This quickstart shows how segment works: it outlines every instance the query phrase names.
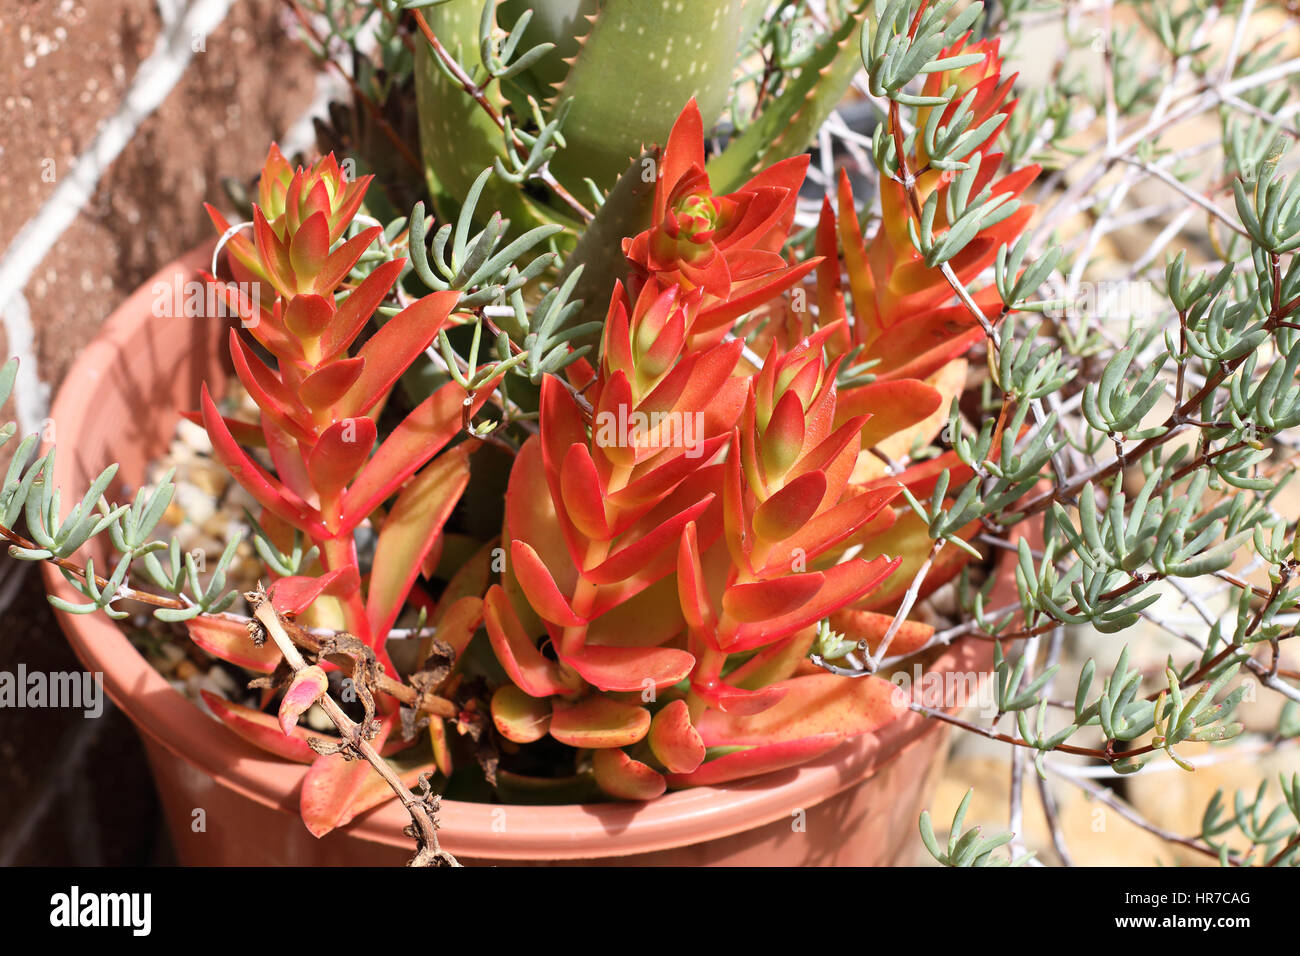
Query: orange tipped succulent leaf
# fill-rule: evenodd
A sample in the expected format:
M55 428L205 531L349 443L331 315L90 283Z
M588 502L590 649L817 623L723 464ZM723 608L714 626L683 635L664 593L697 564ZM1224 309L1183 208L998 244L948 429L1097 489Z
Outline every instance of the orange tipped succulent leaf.
M890 177L881 177L881 225L870 242L865 242L858 224L851 187L842 170L837 193L839 234L853 298L855 343L866 347L861 359L904 355L912 359L917 353L917 340L901 351L897 340L887 344L881 340L898 326L917 322L932 323L935 309L951 299L951 290L938 270L927 267L908 236L909 202L905 186ZM994 151L994 143L1015 107L1015 100L1007 100L1016 76L1003 77L998 40L970 43L967 36L940 54L945 58L968 53L982 54L982 60L968 67L931 74L926 80L925 95L936 96L953 86L957 91L939 122L953 115L963 101L970 108L970 130L986 130L982 140L969 143L960 159L980 163L972 194L989 186L993 196L1019 197L1041 170L1034 164L1001 175L1002 154ZM1023 203L1013 214L980 231L949 264L962 282L969 283L992 264L999 246L1018 237L1033 214L1034 207ZM923 136L918 134L906 165L916 178L915 189L920 203L936 191L939 195L936 232L947 226L944 200L953 178L952 172L930 167ZM945 313L944 320L962 322L970 329L975 320L963 311ZM1001 304L988 295L976 297L981 306L993 310ZM918 116L918 129L924 128L934 107L925 107ZM820 235L819 254L832 247L828 235ZM829 203L823 208L823 228L831 214ZM968 347L979 339L973 334L964 344Z
M393 672L384 642L399 613L417 591L416 577L443 544L443 527L469 479L468 446L448 447L461 429L466 409L472 414L488 399L497 381L490 381L469 397L459 385L450 382L409 412L381 442L375 422L397 380L434 340L457 304L457 292L436 292L413 301L355 348L355 343L402 273L404 260L381 262L348 289L344 281L382 229L368 228L346 238L363 202L370 177L350 181L331 155L307 169L293 169L273 146L262 173L251 237L231 228L211 209L214 224L227 236L227 263L236 281L255 284L251 297L241 286L222 285L227 301L235 300L249 334L271 357L265 361L237 330L230 331L230 349L236 374L260 410L259 436L223 417L205 390L200 413L218 458L264 509L262 524L301 533L320 550L319 566L272 583L270 594L276 609L293 617L327 600L342 610L341 625L373 648L377 661ZM304 788L303 811L315 833L351 818L372 788L362 768L344 767L335 758L318 758ZM220 656L264 671L271 659L253 658L213 624L191 623L195 639ZM323 688L317 668L290 686L280 710L285 735ZM217 716L248 739L262 744L273 730L227 707ZM379 530L369 574L361 575L354 533L369 518ZM457 639L460 605L448 610L447 638L466 645L481 612L470 607L471 627ZM264 443L273 465L267 470L241 446ZM381 714L396 714L395 702L381 696L377 703Z
M678 117L664 150L656 183L651 229L624 241L623 246L635 284L650 282L703 293L703 303L691 334L700 342L720 340L738 317L789 289L817 266L816 260L796 265L789 264L780 253L794 219L796 198L809 161L806 154L776 163L730 194L714 195L706 172L702 120L693 98Z
M849 483L859 493L904 484L913 494L930 495L939 472L949 468L958 483L971 475L952 452L898 470L887 463L906 460L914 442L929 443L942 427L952 400L966 387L964 354L985 337L981 325L965 305L953 303L952 290L939 270L928 268L908 237L909 199L901 183L883 176L881 225L869 240L864 239L848 177L842 169L835 201L824 199L813 247L822 260L815 277L816 315L787 311L772 326L775 340L792 350L803 336L823 331L828 357L847 357L870 374L871 381L844 389L838 402L837 423L862 418L862 448ZM967 36L942 54L978 53L982 58L972 66L930 75L924 92L934 96L956 86L956 97L945 107L926 107L917 121L923 128L932 110L943 110L937 122L946 123L964 101L971 113L970 129L983 129L980 141L967 144L963 158L980 163L975 189L991 186L992 193L1018 197L1039 172L1033 165L1002 175L1001 160L993 145L1016 102L1008 97L1015 77L1004 78L997 42L970 43ZM922 532L912 533L914 517L900 507L898 515L870 523L843 543L864 553L904 556L905 565L887 587L857 603L861 607L886 607L906 584L908 569L917 567L931 544ZM959 279L968 285L991 265L1002 242L1013 242L1034 210L1022 205L1013 215L981 231L950 264ZM939 230L951 174L930 167L922 135L906 161L921 203L930 193L939 192ZM928 575L923 594L956 573L965 558L950 548ZM989 323L1000 320L1003 306L994 287L975 289L974 299Z
M261 409L261 428L276 471L271 476L244 453L208 398L202 412L219 457L267 509L303 532L320 548L327 572L355 566L352 530L449 442L459 429L462 395L451 385L414 410L389 438L394 449L376 448L377 431L371 414L382 405L398 377L434 339L456 305L457 293L434 293L417 300L391 319L352 356L349 347L394 285L404 264L400 259L378 265L336 306L335 299L348 272L380 230L368 229L338 245L362 204L370 178L350 182L331 155L307 169L292 170L276 148L271 147L260 182L252 242L238 233L228 244L233 274L262 277L271 291L250 331L275 359L274 367L258 358L234 329L231 333L231 352L238 377ZM350 629L375 646L383 659L382 637L370 626L391 621L390 607L403 603L410 582L390 584L371 580L369 612L359 583L343 599ZM449 507L402 515L415 532L417 553L406 551L417 564L434 544ZM453 483L446 491L451 505L460 494Z

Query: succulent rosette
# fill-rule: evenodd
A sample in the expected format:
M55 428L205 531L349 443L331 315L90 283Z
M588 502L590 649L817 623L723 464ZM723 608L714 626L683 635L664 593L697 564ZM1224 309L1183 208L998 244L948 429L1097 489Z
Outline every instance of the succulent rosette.
M838 189L838 230L854 306L853 344L864 347L859 359L879 359L878 374L906 368L913 374L935 367L979 340L980 329L965 306L944 306L953 294L942 274L925 262L908 233L910 198L904 185L892 178L882 178L880 189L882 209L880 227L868 244L863 239L848 178L841 172ZM971 284L992 264L999 246L1018 237L1033 216L1034 206L1016 202L1041 171L1034 163L1003 174L1003 156L994 146L1017 102L1008 98L1017 75L1003 77L999 40L970 43L966 37L941 53L944 58L971 53L983 58L972 66L930 74L923 95L938 96L955 86L956 94L938 117L929 115L940 107L926 107L919 111L918 126L945 125L963 104L970 110L969 130L980 132L954 159L979 166L969 193L975 196L987 187L994 198L1002 197L1007 216L982 228L948 264L961 282ZM906 161L920 203L938 193L934 229L937 234L947 229L948 194L956 179L953 170L932 168L923 136L918 132ZM976 294L977 301L993 317L1001 305L992 289ZM834 219L829 196L823 206L823 222Z
M719 782L805 761L849 736L869 732L901 713L895 689L882 679L851 681L823 673L797 675L819 621L879 587L898 563L884 555L813 571L808 565L873 519L897 493L897 486L854 495L847 486L860 450L862 418L836 423L835 367L824 363L825 331L787 351L775 348L756 377L740 363L741 341L710 342L717 315L734 317L792 287L818 263L791 266L781 256L804 164L790 163L726 198L709 192L698 113L688 104L664 152L653 226L625 243L637 297L617 286L609 308L599 367L589 382L544 381L539 435L523 446L511 475L503 540L509 542L510 571L486 598L486 622L496 657L513 682L497 691L491 707L498 730L518 744L548 736L576 749L575 767L588 759L597 781L611 795L646 799L672 786ZM743 267L761 261L761 275Z
M262 508L258 522L285 553L292 551L295 534L314 546L320 558L294 575L274 576L268 592L277 612L353 634L377 663L392 673L386 637L409 600L421 601L441 625L438 636L455 652L463 651L481 618L481 590L461 596L453 587L438 604L425 597L417 579L437 562L445 523L470 480L469 444L450 446L462 428L463 414L476 412L491 394L490 386L471 396L452 381L409 410L380 441L376 421L397 381L448 323L459 294L438 291L411 302L353 347L395 285L406 262L399 258L382 261L358 280L352 271L382 230L371 226L348 238L370 180L347 181L333 156L294 171L273 145L263 168L250 239L209 208L215 226L226 239L233 284L212 279L252 340L274 360L269 365L236 327L230 330L229 347L236 375L260 411L258 422L227 419L205 388L200 411L191 416L206 427L216 456ZM336 754L319 756L296 720L319 692L319 673L314 684L297 679L286 696L282 734L263 713L212 697L207 701L216 715L243 737L286 758L312 764L303 791L303 816L312 832L324 833L392 791L363 786L370 769ZM202 615L187 622L193 639L210 652L249 669L271 675L280 659L272 645L250 653L242 624ZM399 721L396 701L382 694L377 700L381 748ZM378 530L368 572L362 574L355 534L363 524ZM436 765L449 770L442 720L434 720ZM270 458L271 470L258 462L260 448ZM395 736L388 751L406 746Z
M781 253L793 221L798 190L804 179L809 157L803 155L784 160L760 172L733 193L715 196L706 170L702 118L694 100L689 102L675 124L661 158L655 189L651 228L622 243L634 286L648 282L662 286L675 285L685 291L700 290L704 296L692 332L692 340L700 343L722 339L736 319L794 286L817 265L813 261L792 266Z

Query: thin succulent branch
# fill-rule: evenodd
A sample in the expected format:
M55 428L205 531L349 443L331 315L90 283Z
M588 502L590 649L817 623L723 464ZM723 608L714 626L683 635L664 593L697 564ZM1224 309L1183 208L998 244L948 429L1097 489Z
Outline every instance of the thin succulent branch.
M1167 842L1188 848L1201 854L1225 861L1229 866L1240 866L1244 864L1239 857L1233 854L1221 856L1220 852L1197 838L1186 837L1172 832L1153 824L1117 797L1111 789L1094 783L1088 779L1061 773L1059 777L1068 781L1112 809L1131 822Z
M412 169L419 171L423 166L409 144L392 126L379 105L364 91L350 72L342 67L329 53L329 47L298 0L282 0L287 9L291 11L304 31L313 42L318 55L348 86L354 96L366 109L372 120L383 133L389 143Z
M406 705L430 715L444 718L456 716L457 707L450 701L429 693L422 694L400 680L380 674L376 686L380 691L391 695ZM153 607L189 614L200 602L183 594L178 597L167 597L121 583L111 591L113 601L133 601ZM281 618L281 626L290 637L295 647L314 654L320 654L323 639L345 636L346 632L332 629L304 628L285 618ZM51 557L44 559L85 583L89 573L86 567L68 559ZM36 545L21 535L1 525L0 534L14 546L29 551L36 549ZM252 618L227 612L215 612L211 615L242 627L248 624ZM102 591L108 591L111 582L97 575L92 575L93 586ZM407 635L395 629L389 635L399 638Z
M1096 111L1057 112L1065 121L1049 122L1049 97L1072 94L1069 65L1056 67L1059 85L1006 127L1019 155L1031 151L1057 166L1038 191L1043 208L1030 235L1002 247L994 271L1001 312L991 312L972 282L983 277L952 266L978 227L960 228L963 205L950 203L942 220L924 178L932 169L980 163L980 154L936 152L944 138L973 127L960 93L921 83L927 58L937 55L944 5L918 1L880 4L863 46L867 89L884 114L871 156L881 175L900 186L912 244L984 334L991 374L984 406L998 417L973 427L955 410L945 437L973 478L950 495L945 471L928 505L909 500L937 543L972 519L983 526L978 542L1005 551L1005 531L1030 518L1044 520L1045 548L1017 547L1019 604L986 611L983 592L962 589L971 619L939 632L908 654L849 668L813 658L838 675L897 666L954 641L983 638L1018 658L1017 670L1000 670L999 714L1016 714L1015 734L914 703L916 711L1011 747L1012 821L1021 820L1019 776L1025 753L1034 753L1046 807L1045 754L1066 753L1132 773L1145 757L1163 750L1180 766L1178 739L1226 739L1242 731L1230 718L1239 692L1220 697L1237 671L1292 700L1298 691L1278 668L1278 648L1295 630L1279 623L1297 604L1294 516L1272 504L1291 469L1275 459L1300 411L1292 340L1296 291L1294 217L1284 204L1293 192L1279 165L1290 135L1278 110L1297 65L1245 40L1253 2L1239 9L1227 55L1206 69L1208 28L1225 12L1218 4L1194 4L1184 12L1130 4L1070 5L1063 63L1091 41L1082 22L1095 22L1100 69L1092 100ZM1211 631L1206 639L1188 637L1198 656L1141 693L1124 653L1095 702L1081 681L1076 705L1050 699L1051 667L1018 691L1041 636L1075 626L1117 634L1148 618L1161 582L1197 608ZM1155 246L1128 273L1129 286L1196 219L1176 203L1129 213L1124 199L1146 176L1158 181L1210 220L1211 239L1226 268L1196 275L1179 254L1157 283L1171 301L1175 333L1161 337L1158 318L1121 310L1129 331L1120 333L1100 302L1083 313L1083 290L1095 288L1093 264L1109 236L1170 217ZM1177 150L1161 147L1162 134L1211 110L1220 111L1226 140ZM1220 581L1233 591L1236 620L1208 611L1200 598L1206 581ZM1021 5L1009 4L993 26L1007 37L1036 21ZM1250 546L1271 578L1263 588L1237 569L1241 550ZM1095 145L1069 153L1061 144L1097 116ZM1227 176L1198 160L1203 186L1183 163L1220 147ZM1091 227L1066 238L1053 230L1081 211L1092 215ZM1069 743L1075 732L1101 721L1102 746ZM1075 722L1047 731L1046 714L1071 710ZM1117 27L1136 5L1147 34ZM844 640L828 631L816 647L844 653ZM1057 824L1048 820L1059 857L1070 858ZM1114 169L1118 187L1102 194L1096 187ZM1163 48L1167 60L1151 56L1143 44ZM922 132L929 152L914 162Z
M369 742L374 730L351 719L328 693L322 693L315 701L337 729L346 749L355 758L364 759L379 774L411 816L412 823L408 833L416 839L417 852L407 865L418 867L436 866L453 867L460 866L455 857L441 848L437 835L438 825L436 819L437 799L431 797L426 779L424 783L424 793L420 798L415 796ZM255 620L266 634L276 643L294 674L300 674L309 666L298 652L297 646L286 631L283 620L264 593L260 590L247 595Z
M583 220L589 222L595 215L554 178L545 161L534 167L530 158L532 148L510 124L509 120L489 101L483 88L473 80L463 67L440 41L429 25L421 10L412 8L412 15L420 31L441 64L461 86L466 95L470 96L501 131L506 134L509 143L531 175L535 175Z

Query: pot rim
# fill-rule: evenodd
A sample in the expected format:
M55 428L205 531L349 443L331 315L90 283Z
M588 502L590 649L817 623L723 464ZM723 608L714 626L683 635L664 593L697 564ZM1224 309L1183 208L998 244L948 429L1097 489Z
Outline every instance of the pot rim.
M633 855L703 842L750 830L822 802L867 777L928 734L942 732L941 724L910 712L874 734L850 739L815 761L731 784L675 790L650 802L553 805L486 804L443 800L438 815L443 848L466 858L535 860L592 858ZM136 650L123 631L103 615L54 613L80 661L92 672L103 674L104 689L142 734L224 786L260 804L286 812L286 824L302 825L298 816L298 789L307 767L271 757L224 728L178 691ZM65 444L76 448L76 438L88 424L96 388L106 370L141 352L131 349L151 320L156 284L193 280L209 260L213 243L207 243L158 271L120 305L73 364L57 394L52 413ZM411 839L402 833L410 818L394 799L355 818L340 829L343 834L375 843L411 848ZM931 670L987 671L992 646L980 641L958 641L933 662ZM48 592L75 602L79 597L54 566L43 561L41 570ZM56 459L55 485L69 485L75 466L70 455Z

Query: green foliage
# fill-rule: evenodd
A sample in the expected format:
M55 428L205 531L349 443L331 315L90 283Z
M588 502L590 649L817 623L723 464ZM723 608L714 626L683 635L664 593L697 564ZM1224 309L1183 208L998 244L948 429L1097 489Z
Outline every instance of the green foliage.
M861 52L870 80L870 89L873 95L887 98L909 107L943 105L950 97L923 96L908 92L906 88L919 76L972 65L980 59L973 55L944 58L937 56L943 48L951 45L975 24L983 9L982 3L972 3L956 11L957 0L942 0L922 6L912 0L874 0L873 29L863 34Z
M101 611L115 620L129 616L113 604L132 593L128 583L136 560L141 560L150 578L169 594L183 595L183 608L156 607L155 614L162 621L179 621L205 613L218 613L233 604L237 594L225 591L227 573L239 542L238 536L231 540L217 561L206 587L201 585L194 553L181 554L178 542L151 539L175 492L170 470L150 493L141 488L130 505L112 505L105 495L117 474L117 464L105 468L91 483L79 502L62 518L60 491L54 487L55 449L33 458L41 437L37 432L24 437L12 456L0 494L0 520L6 529L18 528L20 519L30 540L27 545L11 543L8 555L23 561L69 559L86 543L107 531L107 542L116 553L107 580L99 577L93 557L87 560L83 570L70 563L59 566L64 578L88 600L78 604L51 595L49 603L65 613L84 614ZM7 400L17 376L18 359L11 359L0 368L0 406ZM16 434L16 423L10 422L0 429L0 448ZM164 551L171 567L165 569L157 557Z
M552 267L557 257L554 253L546 253L533 259L522 270L515 267L524 254L563 229L555 224L537 226L512 241L506 240L510 222L498 211L491 214L484 229L472 236L477 205L494 171L487 169L478 176L469 189L454 227L451 223L444 224L432 238L432 263L426 245L427 225L423 202L417 203L410 218L409 246L412 265L418 278L432 291L453 290L462 291L460 306L472 307L503 299Z
M1285 492L1300 444L1300 199L1290 106L1299 92L1286 43L1210 44L1214 19L1244 12L1238 4L1130 2L1138 17L1119 31L1088 10L1064 25L1048 82L1016 88L1019 105L1000 135L1003 164L1033 160L1058 173L1036 195L1038 225L998 247L990 275L962 268L980 234L1023 209L995 180L983 142L1009 118L980 115L974 88L924 89L928 76L978 63L980 55L942 56L968 30L1013 46L1051 9L1032 0L1003 0L988 17L979 2L904 0L643 3L639 0L375 0L321 0L311 5L325 25L319 56L374 36L374 54L355 57L357 87L376 104L390 104L414 85L427 193L406 218L386 215L382 237L352 271L358 281L380 263L406 255L405 286L460 292L457 326L441 332L413 387L453 380L470 393L495 384L502 402L468 437L501 441L502 425L535 418L535 385L592 352L612 284L625 269L620 240L646 228L656 152L689 94L698 96L707 129L726 142L708 161L715 193L732 189L760 167L803 151L856 78L883 117L871 137L869 175L912 189L923 172L901 169L898 150L921 150L951 187L919 194L904 226L923 267L948 284L942 306L965 307L987 336L970 354L988 365L982 385L952 400L941 439L918 439L905 466L951 451L930 489L901 493L939 547L1008 555L1017 590L1011 606L990 607L991 583L969 572L956 580L962 618L943 638L994 638L993 715L961 726L1008 744L1046 780L1063 753L1125 775L1154 763L1192 770L1191 744L1290 747L1300 738L1300 689L1278 661L1300 613L1300 534ZM238 540L229 543L213 568L154 535L175 491L171 475L124 505L108 501L117 468L102 471L65 514L52 480L56 455L33 433L16 443L0 489L0 516L18 560L54 560L84 601L50 600L63 611L121 616L136 570L175 601L153 612L167 622L223 610L236 598L224 589ZM1210 800L1198 831L1179 841L1225 863L1300 864L1300 778L1289 777L1276 795L1267 782ZM940 844L927 811L918 824L927 851L947 866L1024 865L1032 856L998 852L1014 838L964 830L969 792ZM275 575L303 574L320 555L298 535L283 553L250 516L255 551ZM1273 736L1249 733L1241 716L1257 686L1287 698ZM1159 303L1146 313L1130 301L1082 306L1086 292L1115 274L1125 291L1150 291ZM811 646L815 661L843 661L866 649L821 621ZM1141 225L1138 261L1102 264L1099 249L1130 225ZM859 361L861 344L837 368L842 389L872 383L880 360ZM1207 114L1221 138L1189 148L1169 131ZM1072 688L1059 651L1084 635L1092 642ZM1135 202L1128 188L1145 178L1167 190L1168 206ZM1174 638L1176 652L1138 655L1144 627ZM99 536L106 554L79 572L68 558ZM809 256L812 224L801 220L786 253ZM15 385L16 361L0 367L0 403ZM440 45L413 28L417 10ZM18 434L12 422L0 429L0 447ZM1028 519L1041 535L1012 534ZM1195 611L1191 625L1170 612Z
M716 192L732 191L760 169L800 152L815 136L832 109L839 103L858 69L855 53L868 5L866 0L847 10L840 26L811 42L805 39L811 29L806 26L789 28L779 19L768 20L763 36L774 47L774 56L788 79L753 121L746 123L724 150L709 162L708 170ZM792 44L808 51L794 61L783 54Z
M952 189L947 191L944 221L949 225L937 238L933 229L939 209L939 192L933 192L926 198L919 224L909 219L908 226L910 238L928 266L934 268L948 262L967 247L979 232L997 224L1017 211L1020 202L1005 193L994 195L991 183L985 186L973 198L970 194L980 174L981 158L978 152L961 162L947 157L961 155L968 135L976 136L975 142L986 136L995 128L985 123L955 139L946 139L937 144L945 149L929 161L932 167L942 169L960 168ZM931 117L942 115L942 110L931 110Z
M958 590L967 619L949 632L995 635L995 717L967 727L1029 753L1044 780L1058 751L1093 757L1120 774L1137 772L1157 754L1189 770L1188 745L1249 738L1238 715L1259 685L1288 698L1278 735L1295 738L1300 691L1266 662L1294 634L1299 602L1300 534L1282 491L1293 474L1300 410L1300 199L1285 112L1295 95L1294 74L1280 45L1209 44L1208 24L1243 11L1200 1L1180 7L1138 1L1139 25L1112 30L1097 17L1077 20L1046 85L1017 89L1020 104L1001 135L1007 154L1071 172L1058 207L1049 193L1042 226L1001 246L992 273L1002 314L986 324L989 374L979 415L965 401L952 403L943 442L973 478L961 483L942 473L926 503L904 493L934 539L955 543L958 530L979 521L978 541L1014 551L1015 606L990 608L989 589L963 577ZM898 122L906 150L921 141L933 167L956 177L942 206L936 191L919 195L906 229L928 268L957 262L981 227L1013 212L994 189L975 187L982 156L966 152L1003 118L973 119L971 91L921 89L958 22L1015 45L1026 22L1043 23L1043 8L1029 0L1001 4L985 24L972 6L884 0L875 4L862 49L870 91ZM1218 798L1188 845L1227 862L1295 864L1295 820L1265 804L1262 788L1225 813ZM1153 206L1132 216L1139 226L1156 219L1155 246L1118 284L1121 298L1107 301L1093 278L1100 238L1120 230L1132 181L1156 176L1172 194L1198 206L1177 219ZM1079 635L1123 637L1126 643L1109 668L1087 660L1069 705L1052 692L1062 676L1059 652ZM1162 629L1180 642L1156 682L1129 659L1139 626ZM949 865L967 864L993 845L960 831L965 801L947 847L938 845L926 814L921 831L932 856ZM1164 134L1203 112L1217 112L1223 141L1173 149ZM882 122L872 141L878 172L910 189L917 171L900 172L895 135ZM1208 214L1211 260L1200 266L1175 242ZM1005 533L1027 517L1041 522L1041 540ZM945 276L972 312L974 291L955 271ZM1059 232L1068 213L1085 209L1095 225ZM1255 842L1246 860L1229 850L1229 834ZM1203 627L1170 621L1179 606L1194 610ZM1128 179L1098 186L1122 159ZM1216 592L1228 593L1222 613L1204 602ZM1099 133L1089 141L1077 135L1095 116ZM1284 798L1294 801L1296 783L1283 781Z
M977 827L963 833L962 826L974 791L967 791L954 816L947 845L941 845L935 835L928 810L922 812L919 824L922 840L928 852L939 862L946 866L957 867L987 867L1023 866L1032 859L1033 854L1025 854L1014 858L1007 855L993 856L995 850L1012 842L1013 834L1003 833L988 837L980 837L981 828Z

